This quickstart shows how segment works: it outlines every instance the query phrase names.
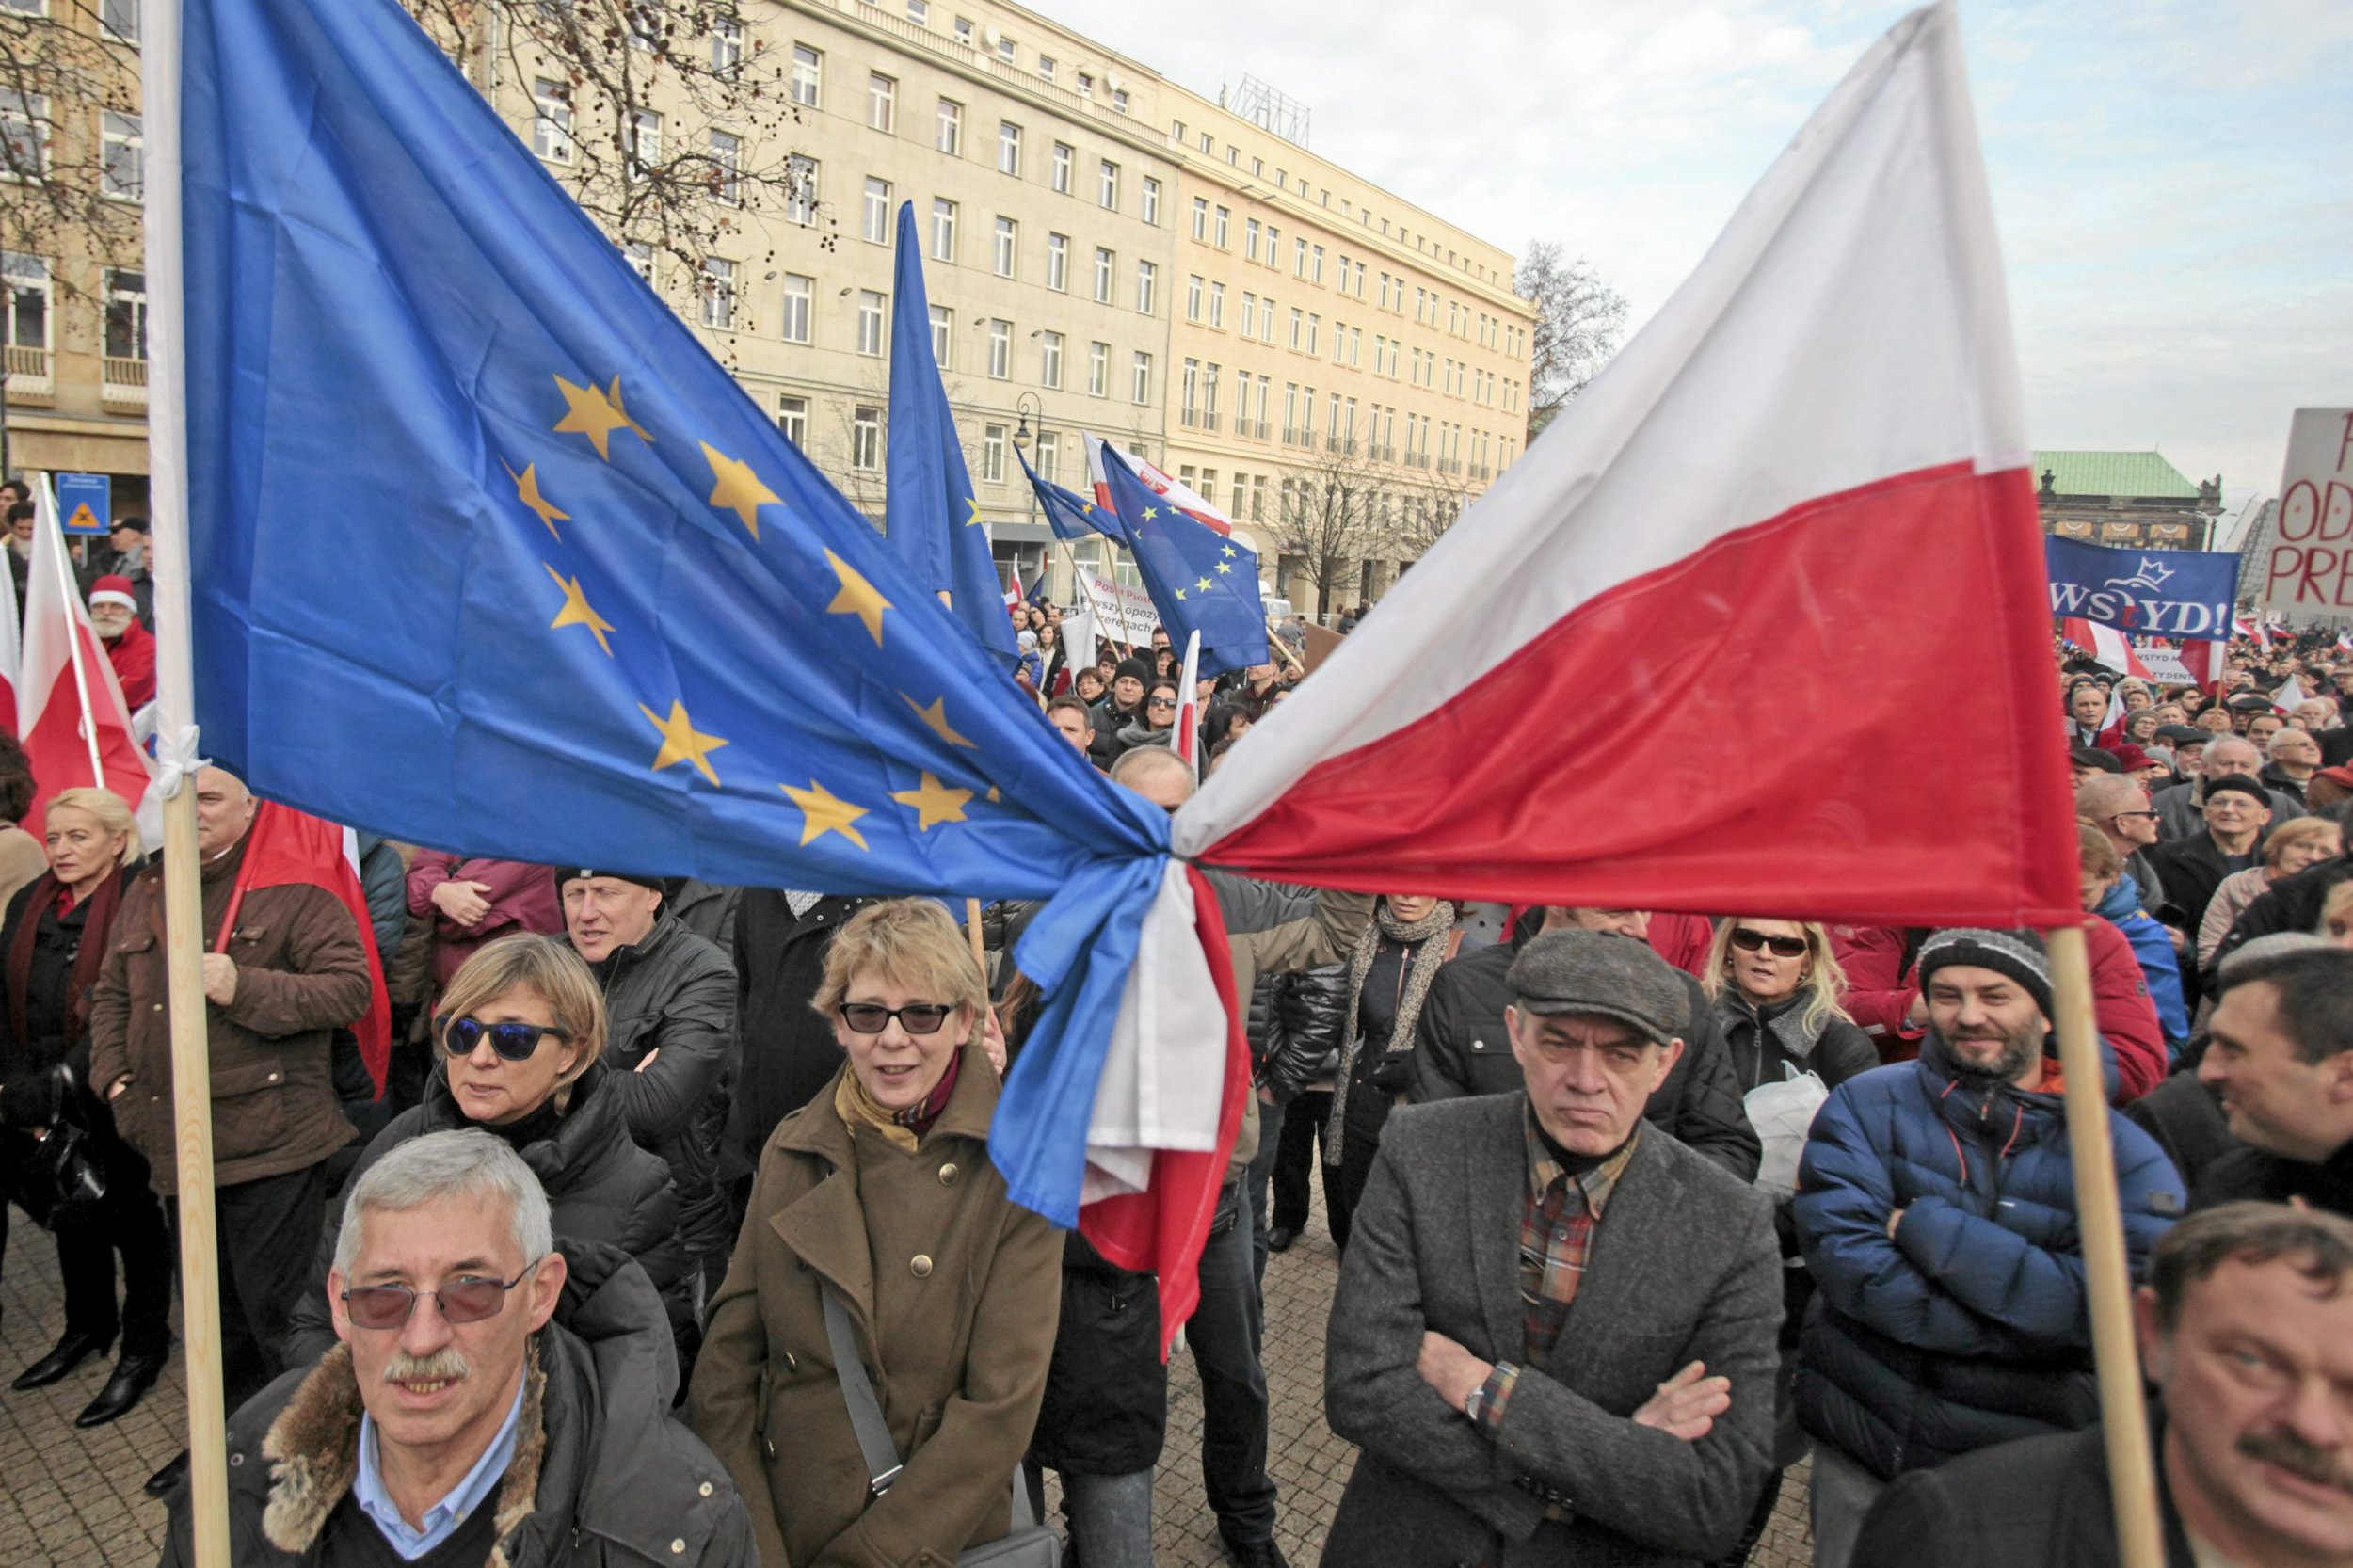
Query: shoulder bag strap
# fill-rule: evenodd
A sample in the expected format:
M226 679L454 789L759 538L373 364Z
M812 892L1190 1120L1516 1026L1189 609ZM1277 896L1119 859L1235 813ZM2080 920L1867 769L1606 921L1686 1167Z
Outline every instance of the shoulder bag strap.
M857 1443L870 1475L870 1498L881 1496L897 1480L903 1467L868 1374L858 1354L846 1310L831 1284L820 1278L820 1289L829 1344ZM1012 1525L1016 1531L1037 1528L1038 1517L1032 1504L1026 1476L1017 1465L1012 1482Z
M819 1283L827 1335L837 1373L858 1446L870 1476L870 1497L878 1497L895 1482L903 1467L868 1374L859 1355L845 1308L832 1285L821 1277Z

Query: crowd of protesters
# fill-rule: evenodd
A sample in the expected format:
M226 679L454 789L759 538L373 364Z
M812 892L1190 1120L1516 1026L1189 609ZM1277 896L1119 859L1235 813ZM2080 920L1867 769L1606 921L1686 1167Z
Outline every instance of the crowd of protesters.
M1000 1084L1046 1000L1009 956L1031 908L984 911L985 968L940 903L663 880L628 865L543 867L361 839L366 928L324 887L242 884L257 802L216 767L197 776L233 1550L238 1562L941 1563L990 1545L1017 1564L1050 1532L1082 1568L1148 1565L1169 1400L1157 1285L1012 1204L986 1151ZM1330 1564L1742 1563L1806 1457L1817 1564L2114 1561L2052 965L2033 932L1833 927L1767 910L1700 916L1304 890L1214 871L1252 1054L1254 1089L1197 1262L1202 1294L1182 1337L1202 1386L1199 1484L1233 1563L1279 1566L1263 1279L1321 1212L1342 1261L1329 1319L1324 1419L1361 1450L1322 1548ZM2103 1087L2151 1382L2171 1563L2353 1562L2353 1044L2352 659L2312 637L2297 648L2240 647L2215 694L2114 678L2064 647L2053 721L2071 745ZM0 840L0 1182L56 1245L66 1298L58 1340L12 1387L96 1381L78 1424L100 1427L137 1405L168 1363L178 1210L161 882L125 802L79 787ZM1182 689L1168 638L1074 664L1057 611L1020 606L1024 682L1059 735L1120 786L1174 811L1304 677L1305 637L1277 627L1272 663ZM136 529L84 590L112 651L145 613ZM372 996L371 940L390 996L394 1045L379 1088L353 1046ZM184 1455L149 1482L173 1504L166 1561L189 1560ZM20 752L0 744L0 820L23 819L37 792Z

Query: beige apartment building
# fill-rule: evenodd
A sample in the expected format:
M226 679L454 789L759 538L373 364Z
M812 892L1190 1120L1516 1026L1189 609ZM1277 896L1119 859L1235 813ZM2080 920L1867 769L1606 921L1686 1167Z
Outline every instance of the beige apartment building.
M1301 124L1255 101L1224 108L1033 11L991 0L747 0L671 47L781 102L735 122L708 101L652 84L623 141L651 163L691 147L712 168L708 232L686 248L623 230L616 239L782 428L870 517L883 517L896 214L911 201L924 255L932 339L1000 560L1067 599L1071 575L1033 504L1016 453L1064 486L1085 488L1084 430L1138 451L1225 507L1261 556L1263 576L1307 609L1372 598L1518 451L1524 438L1529 307L1511 295L1513 257L1306 151ZM143 306L135 271L100 267L83 306L11 309L8 420L21 465L143 474ZM611 168L616 115L485 13L482 33L450 47L552 174L584 188ZM1285 542L1286 500L1333 495L1355 509L1347 572L1320 596ZM136 120L107 113L105 132L136 136ZM789 197L757 170L792 169ZM10 286L38 259L9 255Z

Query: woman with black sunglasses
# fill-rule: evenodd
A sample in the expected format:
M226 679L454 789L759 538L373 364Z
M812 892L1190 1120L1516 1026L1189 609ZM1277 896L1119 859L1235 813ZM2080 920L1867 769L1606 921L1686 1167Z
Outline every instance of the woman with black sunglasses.
M1780 1165L1775 1161L1776 1143L1803 1134L1764 1112L1755 1092L1811 1072L1826 1091L1881 1064L1874 1044L1840 1005L1846 982L1825 927L1817 922L1737 916L1719 922L1700 975L1702 988L1712 1000L1736 1073L1765 1144L1767 1176L1785 1165L1794 1170L1794 1151L1783 1146ZM1776 1393L1775 1471L1735 1549L1717 1560L1719 1566L1743 1563L1769 1521L1780 1489L1780 1471L1804 1456L1809 1442L1797 1424L1793 1395L1798 1336L1814 1287L1799 1257L1786 1192L1772 1187L1784 1258L1785 1314Z
M602 994L585 963L563 937L516 933L483 946L453 975L431 1024L438 1059L421 1103L399 1115L368 1145L351 1173L352 1183L394 1146L428 1133L476 1126L510 1144L536 1173L547 1193L558 1240L610 1244L636 1258L663 1294L680 1350L680 1375L691 1363L696 1322L695 1278L679 1235L678 1204L666 1161L633 1144L614 1098L600 1090L610 1069L600 1061L608 1035ZM343 1220L343 1206L330 1204L310 1289L291 1314L289 1364L311 1363L335 1343L324 1285Z
M982 971L957 925L936 901L900 898L868 905L833 936L813 1005L831 1019L846 1060L828 1089L777 1127L765 1144L735 1252L714 1302L690 1393L691 1425L728 1466L748 1507L764 1563L952 1563L968 1547L1005 1537L1014 1524L1013 1486L1044 1397L1061 1304L1063 1241L1048 1221L1012 1203L986 1146L999 1085L987 1050L997 1033Z

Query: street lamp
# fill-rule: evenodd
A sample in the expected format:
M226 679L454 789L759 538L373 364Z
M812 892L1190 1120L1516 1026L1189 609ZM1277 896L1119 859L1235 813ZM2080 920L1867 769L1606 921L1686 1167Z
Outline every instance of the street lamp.
M1016 397L1017 428L1013 437L1016 451L1025 456L1032 440L1029 421L1032 411L1038 412L1042 418L1042 402L1033 392L1024 391ZM1028 485L1025 473L1025 487L1029 493L1029 520L1033 527L1038 521L1038 501L1034 486Z

